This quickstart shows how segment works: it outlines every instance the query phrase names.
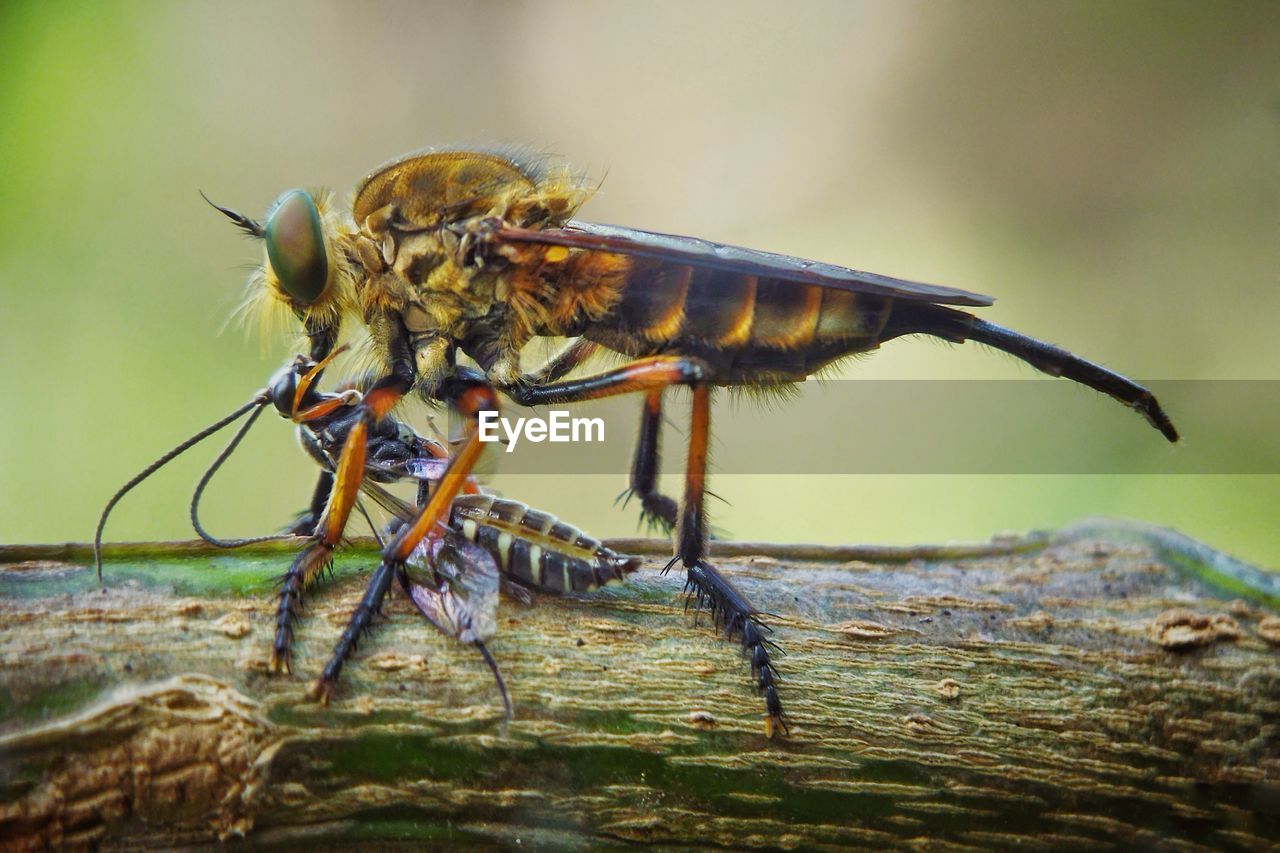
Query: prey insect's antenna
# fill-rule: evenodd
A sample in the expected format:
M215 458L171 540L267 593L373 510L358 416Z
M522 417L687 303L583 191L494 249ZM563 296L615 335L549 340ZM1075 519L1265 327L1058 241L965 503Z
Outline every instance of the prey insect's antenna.
M107 519L114 506L133 488L173 459L179 456L191 447L219 431L255 408L259 410L270 401L266 391L259 391L251 400L227 415L188 438L160 457L132 478L113 495L102 512L95 533L93 544L93 550L98 580L101 584L102 574L101 543L102 535Z
M278 533L245 538L223 540L210 535L202 525L199 519L199 504L205 489L215 474L235 450L266 407L259 405L237 431L201 477L193 493L190 509L190 517L193 528L199 537L208 544L221 548L234 548L266 541L293 538L292 533Z

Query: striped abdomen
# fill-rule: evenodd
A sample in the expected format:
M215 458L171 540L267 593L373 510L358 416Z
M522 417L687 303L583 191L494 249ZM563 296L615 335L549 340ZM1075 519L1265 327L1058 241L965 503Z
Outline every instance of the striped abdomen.
M613 274L620 295L610 310L581 329L582 336L634 357L673 353L694 356L709 363L719 383L799 380L841 356L876 348L895 302L891 297L665 262L614 255L610 259L627 267L624 275Z
M539 590L557 592L587 592L611 582L620 582L625 575L638 568L641 559L617 554L592 537L548 514L532 509L524 504L487 495L461 495L453 501L450 519L451 527L492 554L505 576L525 586Z

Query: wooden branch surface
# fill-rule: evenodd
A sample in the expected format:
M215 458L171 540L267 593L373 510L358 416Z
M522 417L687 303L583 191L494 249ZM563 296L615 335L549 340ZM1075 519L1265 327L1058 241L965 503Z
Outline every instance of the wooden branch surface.
M493 681L474 651L438 635L398 597L345 671L336 704L320 709L304 696L348 618L374 556L358 547L339 560L336 579L311 594L298 633L292 678L266 672L274 621L273 581L289 557L281 547L229 554L199 547L133 546L109 550L104 591L85 565L83 546L0 548L0 846L16 849L61 845L186 845L244 838L258 846L336 846L354 841L472 846L597 846L639 841L674 845L941 848L1148 846L1264 849L1280 838L1280 637L1275 576L1258 572L1166 531L1096 523L1059 534L964 548L845 550L834 563L740 555L720 560L727 573L771 617L791 737L767 741L745 659L681 608L679 573L661 576L655 560L626 587L589 597L539 597L531 608L504 599L493 650L515 701L515 721L504 725ZM824 551L791 552L816 561Z

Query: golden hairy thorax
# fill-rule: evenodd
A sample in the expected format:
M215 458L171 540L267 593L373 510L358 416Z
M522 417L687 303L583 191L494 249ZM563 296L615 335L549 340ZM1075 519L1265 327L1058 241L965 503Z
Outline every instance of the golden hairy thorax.
M529 229L564 225L589 194L578 177L536 162L522 164L503 156L482 152L436 152L409 156L377 169L358 186L352 205L352 222L335 240L351 261L350 300L371 330L375 345L384 345L395 337L391 324L403 323L421 380L428 384L442 373L451 347L458 343L486 367L493 379L515 378L519 350L536 334L559 334L583 314L600 313L613 303L607 271L589 268L610 265L607 260L572 257L570 252L553 247L500 247L496 253L481 254L477 234L487 221Z

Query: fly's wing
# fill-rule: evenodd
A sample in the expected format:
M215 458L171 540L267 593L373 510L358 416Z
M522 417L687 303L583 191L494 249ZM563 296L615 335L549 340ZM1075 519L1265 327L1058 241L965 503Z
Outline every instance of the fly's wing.
M572 221L562 228L528 229L501 224L494 225L488 238L492 241L552 246L607 253L812 285L894 298L939 304L979 307L993 304L991 297L958 289L915 282L779 254L721 244L696 238L657 233L617 226Z

